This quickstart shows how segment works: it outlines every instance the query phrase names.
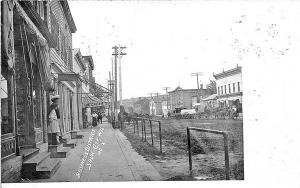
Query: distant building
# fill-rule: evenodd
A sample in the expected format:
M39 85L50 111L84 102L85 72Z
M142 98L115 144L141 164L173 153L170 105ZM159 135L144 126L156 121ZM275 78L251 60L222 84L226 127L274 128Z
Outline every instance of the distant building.
M198 89L182 89L181 87L177 87L175 90L168 92L169 94L170 105L170 109L173 111L179 108L192 109L192 107L197 101ZM209 89L203 89L203 88L202 84L201 87L199 90L199 95L200 99L206 97L211 94L211 90Z
M237 67L226 71L223 70L223 72L216 74L214 74L215 80L216 78L217 92L218 96L217 97L218 105L221 107L227 107L236 106L238 110L238 112L242 112L242 94L243 96L242 87L242 67L238 66Z
M150 111L150 115L162 115L164 113L163 110L163 109L167 107L165 106L167 103L167 99L166 95L159 95L151 97L148 99L150 100L149 105Z
M133 107L134 111L134 113L141 114L150 114L149 101L149 99L145 98L140 98L134 103Z

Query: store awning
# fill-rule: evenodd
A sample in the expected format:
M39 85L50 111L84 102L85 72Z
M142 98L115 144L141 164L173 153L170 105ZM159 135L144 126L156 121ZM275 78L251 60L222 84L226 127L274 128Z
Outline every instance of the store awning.
M83 94L82 97L82 102L84 107L97 107L104 106L104 105L103 101L99 99L93 95L89 93L90 94Z

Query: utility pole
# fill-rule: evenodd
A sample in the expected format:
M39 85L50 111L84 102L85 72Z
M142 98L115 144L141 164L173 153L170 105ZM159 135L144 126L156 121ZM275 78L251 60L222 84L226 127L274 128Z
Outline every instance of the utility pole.
M115 122L116 122L118 118L117 117L117 60L118 52L118 48L119 47L115 46L111 48L114 49L114 53L111 55L114 55L115 59L114 60L114 70L115 68L114 75L114 82L115 80L114 87L114 108Z
M153 115L154 114L153 105L153 93L149 93L150 97L151 97L150 100L151 101L150 104L150 114Z
M163 87L163 91L164 89L166 91L167 99L167 110L169 110L169 103L168 90L171 88L169 87Z
M118 120L118 116L116 115L118 115L117 108L118 110L117 103L117 99L118 101L117 95L118 97L117 92L117 88L118 90L117 84L118 78L117 80L118 75L117 66L117 58L122 56L125 55L126 55L126 53L122 53L122 49L126 48L127 47L123 47L113 46L112 48L114 51L112 55L115 57L114 60L115 61L114 64L114 71L115 69L114 76L114 90L115 94L114 103L115 119L116 122Z
M115 91L113 79L114 77L114 66L113 57L112 59L112 63L111 61L112 65L112 69L110 81L111 93L111 120L114 121L115 117L114 109L115 109L114 103L115 99L114 101L114 95Z
M127 54L122 52L123 49L126 49L125 45L124 47L119 45L119 52L118 50L119 54L118 52L119 62L119 95L120 105L122 105L122 82L121 67L121 58L124 56L122 55L127 55Z
M107 82L108 93L107 97L108 101L107 99L108 107L107 113L108 111L108 116L110 116L110 109L111 111L110 102L110 80L111 74L109 71L109 78Z
M199 85L199 76L202 76L204 74L201 72L197 72L195 73L191 73L191 76L196 76L197 80L197 103L201 102L200 101Z

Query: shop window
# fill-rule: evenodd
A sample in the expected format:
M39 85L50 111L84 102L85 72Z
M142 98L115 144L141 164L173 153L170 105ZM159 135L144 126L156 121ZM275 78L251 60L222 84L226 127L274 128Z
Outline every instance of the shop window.
M8 89L9 89L9 84L7 79L2 73L0 78L1 80L1 88L0 92L1 100L1 135L7 134L9 133L13 133L13 126L11 120L11 116L12 114L11 109L9 104L10 102L9 98L10 96Z

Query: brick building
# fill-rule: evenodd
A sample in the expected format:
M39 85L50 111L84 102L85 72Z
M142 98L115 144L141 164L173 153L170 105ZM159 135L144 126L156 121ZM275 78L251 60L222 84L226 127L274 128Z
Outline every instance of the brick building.
M50 12L49 1L24 1L6 0L1 2L1 9L2 18L1 29L2 33L1 44L2 48L1 53L1 87L3 94L1 93L1 174L2 182L19 182L21 175L22 167L28 156L39 151L44 149L44 144L48 142L47 133L47 124L49 99L53 86L51 79L51 72L49 60L49 49L56 46L56 42L49 29L50 17ZM52 160L53 164L58 165L58 161Z
M175 90L168 92L169 96L170 104L170 110L173 111L177 109L184 109L182 108L188 109L192 109L193 103L194 105L197 101L198 90L196 89L182 89L181 87L177 87ZM202 85L200 89L199 88L199 93L200 99L201 99L209 95L211 95L212 91L209 89L203 89Z
M72 78L73 70L72 38L72 33L75 33L77 29L71 14L67 1L50 1L49 5L50 7L50 26L51 32L56 40L57 45L53 48L51 48L50 55L50 60L52 68L52 74L54 78L54 91L52 95L60 94L60 105L59 105L61 113L60 123L61 135L62 136L66 135L73 131L79 130L77 99L77 77Z

